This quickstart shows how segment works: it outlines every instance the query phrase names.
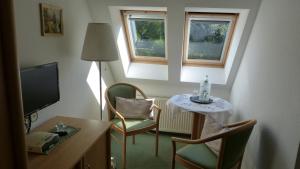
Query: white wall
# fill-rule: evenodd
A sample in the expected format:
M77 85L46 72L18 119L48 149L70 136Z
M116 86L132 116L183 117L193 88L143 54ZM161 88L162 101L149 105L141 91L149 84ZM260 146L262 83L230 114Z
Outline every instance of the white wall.
M61 98L59 102L44 109L39 112L39 118L37 122L33 124L35 126L52 117L58 115L63 115L94 119L99 119L99 105L86 80L88 76L92 63L80 59L87 23L92 21L86 1L82 0L46 0L41 1L37 0L15 0L15 12L16 24L17 44L20 66L25 67L48 63L56 61L59 65L59 70L60 92ZM64 35L57 37L41 37L40 28L39 3L42 2L57 5L63 8L64 26ZM109 85L114 82L114 78L111 75L109 67L103 63L103 66L104 81ZM95 85L99 85L99 81L95 81Z
M220 1L218 0L160 0L156 1L142 0L87 0L90 7L92 17L95 22L111 22L110 14L108 8L114 6L141 7L166 7L168 11L168 24L167 28L168 34L168 56L169 60L168 67L168 79L167 81L126 78L120 61L110 64L116 81L128 82L136 85L143 89L148 95L155 96L166 96L168 97L178 93L191 92L195 89L198 89L198 83L188 83L180 81L181 69L181 59L184 22L184 11L186 7L212 8L237 9L250 9L250 11L246 25L237 53L238 58L242 57L247 41L249 35L261 0L251 0L253 1L243 0ZM230 90L231 82L228 86L220 85L214 85L212 92L213 95L229 99L230 95ZM240 59L236 59L233 71L237 71ZM232 82L236 73L232 73L230 78Z
M247 148L244 161L243 168L248 169L294 169L300 137L300 89L300 56L299 52L300 32L300 0L263 0L241 65L236 79L232 89L232 93L231 100L234 106L235 120L254 118L258 121Z

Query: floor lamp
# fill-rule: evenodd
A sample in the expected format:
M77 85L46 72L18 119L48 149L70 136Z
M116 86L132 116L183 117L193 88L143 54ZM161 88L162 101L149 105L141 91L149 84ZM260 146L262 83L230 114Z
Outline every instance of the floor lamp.
M102 92L101 71L101 62L104 62L118 60L118 56L117 49L115 43L114 38L111 27L108 23L89 23L88 25L86 34L83 47L81 58L82 60L91 61L97 61L99 64L99 68L100 98L100 118L102 121Z

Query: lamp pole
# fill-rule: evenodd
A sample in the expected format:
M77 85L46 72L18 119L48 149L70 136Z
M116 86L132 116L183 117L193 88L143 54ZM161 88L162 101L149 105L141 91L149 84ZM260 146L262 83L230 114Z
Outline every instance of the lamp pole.
M99 66L99 80L100 94L100 98L99 102L101 103L99 103L100 107L100 120L102 120L102 85L101 72L102 72L101 69L101 61L98 62Z

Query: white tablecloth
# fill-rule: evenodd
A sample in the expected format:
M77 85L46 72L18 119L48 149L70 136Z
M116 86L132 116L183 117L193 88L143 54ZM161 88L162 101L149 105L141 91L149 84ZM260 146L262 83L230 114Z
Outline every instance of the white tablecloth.
M229 102L221 98L216 97L212 97L210 98L214 101L210 104L201 104L190 101L191 94L184 94L180 95L177 95L173 96L167 101L167 105L169 109L172 111L175 117L177 112L189 112L200 113L205 115L217 122L220 126L227 122L228 119L231 114L232 106Z

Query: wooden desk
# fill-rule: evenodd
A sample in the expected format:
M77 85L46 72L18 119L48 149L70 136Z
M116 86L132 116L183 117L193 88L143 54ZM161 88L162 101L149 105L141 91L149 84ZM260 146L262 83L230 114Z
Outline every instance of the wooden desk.
M87 168L94 169L92 168L103 169L109 169L110 163L110 130L111 123L95 120L91 120L75 118L58 116L49 120L33 130L34 131L48 131L52 128L59 122L63 122L64 124L72 126L81 129L76 134L66 140L61 144L57 145L55 149L51 151L48 155L41 155L32 153L28 153L28 163L30 169L74 169L72 168L80 169Z

